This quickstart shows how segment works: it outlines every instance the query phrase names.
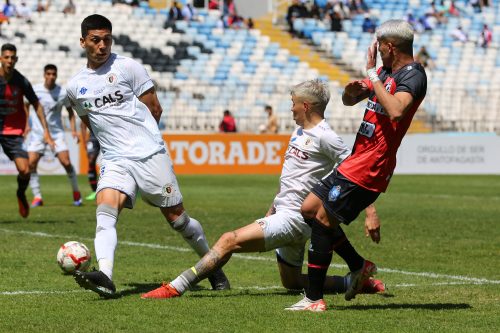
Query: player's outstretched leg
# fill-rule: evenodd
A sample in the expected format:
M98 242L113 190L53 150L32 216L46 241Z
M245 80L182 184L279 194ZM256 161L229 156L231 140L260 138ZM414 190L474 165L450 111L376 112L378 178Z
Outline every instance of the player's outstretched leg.
M43 206L43 201L40 187L39 176L37 172L32 172L31 175L30 179L30 183L29 183L34 197L31 204L31 207L36 207Z
M202 226L197 220L189 216L186 211L183 211L175 220L169 223L173 229L180 233L184 239L200 257L203 257L209 250L208 244ZM230 289L230 284L222 269L218 269L208 277L213 290L225 290ZM168 221L168 213L166 216Z
M116 298L121 296L116 292L115 284L112 281L107 275L100 271L87 272L75 271L74 276L75 281L84 289L91 290L95 292L104 298Z

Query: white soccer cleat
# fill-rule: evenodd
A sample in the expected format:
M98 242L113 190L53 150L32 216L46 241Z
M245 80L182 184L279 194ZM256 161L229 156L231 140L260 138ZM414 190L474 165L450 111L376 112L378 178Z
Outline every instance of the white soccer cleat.
M304 298L290 307L285 308L285 310L294 311L305 311L318 312L322 312L326 311L326 304L323 299L320 299L316 301L313 301L304 296Z

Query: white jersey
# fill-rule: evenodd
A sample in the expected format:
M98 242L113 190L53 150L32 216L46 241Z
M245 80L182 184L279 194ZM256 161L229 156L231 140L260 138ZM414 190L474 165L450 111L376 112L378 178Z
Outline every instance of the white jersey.
M156 121L147 106L138 99L143 93L153 87L153 83L144 67L134 60L112 53L106 63L95 70L85 67L80 70L70 81L67 88L69 98L79 116L88 116L92 131L100 143L103 159L110 160L122 158L138 160L148 157L165 148L165 146Z
M280 179L280 190L274 200L274 206L277 211L284 209L295 211L299 211L302 203L309 192L318 181L332 171L336 165L346 158L351 152L349 148L345 145L340 137L333 131L324 119L312 129L306 130L301 127L296 128L292 135L285 155L285 159Z
M71 106L68 100L66 90L57 84L52 90L47 89L43 84L38 84L33 87L41 105L42 105L51 136L57 136L64 132L64 128L62 123L61 114L63 106L67 107ZM32 135L39 137L43 137L43 128L40 121L37 116L35 110L30 110L30 118Z

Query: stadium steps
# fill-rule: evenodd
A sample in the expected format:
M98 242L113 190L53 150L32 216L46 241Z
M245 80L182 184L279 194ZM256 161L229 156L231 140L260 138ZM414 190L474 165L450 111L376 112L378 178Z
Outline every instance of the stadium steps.
M322 58L320 54L307 45L301 42L300 39L292 38L288 33L284 31L278 26L273 25L272 20L272 15L268 15L255 20L255 27L260 30L262 35L268 36L271 42L278 43L283 48L288 49L291 55L297 56L300 60L308 63L310 67L318 70L321 75L325 75L332 81L338 81L343 85L347 84L350 80L349 75L343 72L329 61Z

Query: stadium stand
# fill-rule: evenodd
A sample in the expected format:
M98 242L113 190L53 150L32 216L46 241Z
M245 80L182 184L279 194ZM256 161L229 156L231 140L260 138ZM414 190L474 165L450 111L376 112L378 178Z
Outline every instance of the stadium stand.
M18 45L20 60L17 66L34 84L42 80L42 68L48 61L59 66L59 81L64 84L85 62L78 42L80 35L79 21L91 13L101 13L110 18L114 25L115 52L132 57L143 63L158 86L159 97L164 110L161 128L170 131L193 131L216 132L223 110L228 109L234 114L240 131L257 132L259 125L265 122L264 104L272 104L280 120L280 132L287 132L295 126L290 116L290 101L287 91L290 86L303 80L318 77L328 80L326 76L257 30L217 28L221 12L214 10L198 10L199 21L176 21L173 27L163 28L169 10L155 10L142 1L138 7L112 6L111 1L90 0L77 4L76 14L62 14L66 1L55 0L46 12L33 11L31 24L12 17L11 23L2 25L3 42L9 41ZM477 13L465 6L465 1L456 1L463 9L460 17L449 17L447 24L417 35L415 45L417 50L421 45L426 45L437 67L428 71L430 86L423 107L434 130L473 131L500 131L500 115L497 109L500 102L500 56L498 39L500 35L500 5L496 2ZM343 32L329 32L329 25L317 19L300 19L295 21L294 26L319 49L360 75L364 66L366 49L373 36L362 31L363 14L358 14L343 22ZM364 107L344 107L341 102L342 85L337 81L329 80L333 97L327 109L327 119L339 133L355 133ZM369 2L371 15L381 22L391 18L404 18L408 10L419 16L425 10L426 0L397 1L393 0L375 0ZM487 49L475 45L484 22L493 30L493 41ZM460 24L469 32L470 40L465 43L453 41L450 31ZM27 3L36 9L36 0Z

